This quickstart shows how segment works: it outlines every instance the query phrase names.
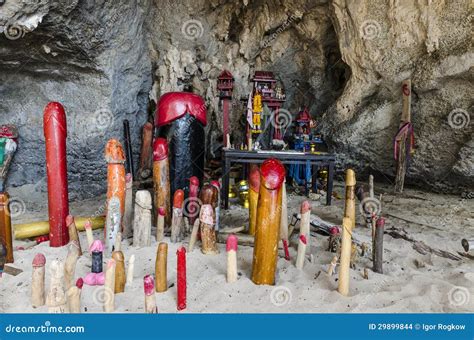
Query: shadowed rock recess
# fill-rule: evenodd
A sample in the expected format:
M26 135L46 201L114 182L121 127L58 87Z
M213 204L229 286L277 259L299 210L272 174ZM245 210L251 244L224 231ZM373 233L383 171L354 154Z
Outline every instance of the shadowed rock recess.
M244 103L239 99L250 91L249 79L255 70L272 70L284 86L287 97L286 109L295 114L302 106L308 106L330 146L336 151L339 165L350 165L361 171L370 171L393 181L395 169L393 158L393 138L398 128L401 106L401 81L411 77L413 86L412 111L417 149L407 175L407 182L456 193L474 186L474 166L472 108L473 61L472 36L473 9L469 0L421 2L409 1L292 0L196 1L106 0L5 0L0 8L0 124L13 123L19 126L20 143L8 181L8 188L27 201L45 196L44 138L42 127L43 108L50 101L59 101L65 106L68 119L68 165L71 199L86 198L105 192L105 165L103 150L107 139L114 137L122 138L122 120L128 118L131 127L135 161L138 157L141 128L160 95L169 91L191 90L205 98L208 107L207 148L211 157L222 136L222 125L216 90L216 79L223 68L231 70L236 80L231 116L233 138L237 141L242 137L241 121Z

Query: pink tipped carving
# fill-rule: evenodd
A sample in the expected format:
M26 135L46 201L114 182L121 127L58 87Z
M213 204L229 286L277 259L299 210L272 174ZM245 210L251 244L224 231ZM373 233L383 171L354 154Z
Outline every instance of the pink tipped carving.
M216 188L220 189L220 182L217 180L213 180L212 182L211 180L211 185L215 186Z
M385 223L385 218L381 217L377 219L376 223L376 227L384 227Z
M46 258L45 257L42 253L37 253L34 258L32 263L33 267L40 267L44 266L46 262Z
M84 282L85 281L81 278L79 278L76 282L76 287L79 287L77 288L82 289Z
M300 235L300 239L302 242L302 243L306 245L307 244L307 240L305 236L306 235Z
M340 233L340 231L338 227L336 226L334 226L330 228L329 231L331 235L336 235Z
M190 185L193 186L199 186L199 180L196 176L192 176L189 180L190 180Z
M154 294L155 288L154 290L155 285L154 284L154 280L152 276L150 275L146 275L144 278L144 291L147 296Z
M226 251L228 252L232 250L235 251L237 251L238 243L238 239L236 235L232 234L228 236L226 244Z
M72 226L70 225L74 223L74 217L72 215L68 215L66 218L66 223L67 227L68 227Z
M100 240L95 240L91 245L89 250L91 251L89 252L103 252L104 250L104 245L102 241Z
M166 215L166 211L164 207L159 207L158 212L160 216L164 216Z
M89 220L87 220L84 225L84 228L87 229L91 229L92 227L92 222Z
M302 201L301 208L301 212L302 214L307 212L311 210L311 206L309 202L310 201L304 201L303 203Z

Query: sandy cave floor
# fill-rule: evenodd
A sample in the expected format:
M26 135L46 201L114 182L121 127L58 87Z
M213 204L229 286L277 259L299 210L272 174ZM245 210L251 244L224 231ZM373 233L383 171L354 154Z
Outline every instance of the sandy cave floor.
M474 260L463 256L459 262L430 253L423 255L413 249L413 244L403 239L396 239L386 234L384 238L384 274L378 274L369 270L369 280L363 278L364 268L372 268L369 256L358 259L356 270L351 270L350 297L342 297L337 291L337 274L330 277L325 272L334 254L327 251L328 237L319 235L311 239L312 262L307 260L302 271L297 270L294 265L296 254L295 241L290 250L292 262L285 261L281 248L275 286L255 286L249 278L251 270L253 247L239 246L238 257L239 280L232 284L226 284L226 253L224 244L219 244L220 254L215 256L204 256L198 248L187 254L188 296L188 308L183 312L194 313L257 313L261 312L278 313L313 313L347 312L368 313L420 312L474 312ZM474 201L450 195L439 195L407 188L402 196L391 195L392 187L376 183L376 195L383 194L383 215L387 218L385 230L392 227L403 228L410 237L431 247L459 255L462 238L474 238ZM22 269L22 273L16 276L4 275L0 280L0 313L22 313L47 312L46 306L35 309L30 306L31 261L37 252L43 252L47 259L47 266L55 258L65 260L67 248L49 248L48 243L43 243L30 249L15 252L15 267ZM153 239L151 247L139 248L130 246L128 241L122 242L126 263L133 253L136 257L133 284L115 298L116 311L126 313L144 312L143 275L154 273L155 256L157 244ZM168 292L156 294L159 313L176 313L176 250L179 245L170 243L168 257ZM325 197L312 202L312 213L330 222L341 224L344 200L334 199L331 207L324 206ZM102 312L102 287L84 286L82 293L83 312ZM238 227L247 223L248 211L234 203L230 210L221 212L222 227ZM105 198L100 198L73 203L70 211L77 216L86 216L95 212ZM365 227L363 218L357 209L358 223L353 236L362 242L369 242L370 230ZM13 223L18 223L46 219L47 211L44 206L41 211L27 212ZM86 253L77 262L76 277L83 276L90 271L91 259ZM296 212L304 197L291 194L289 200L289 216ZM343 198L343 183L336 183L334 190ZM81 233L81 244L86 245L85 233ZM49 274L47 270L46 277L46 291L49 285ZM403 221L392 216L398 216L417 223ZM96 229L94 234L97 239L102 233ZM21 246L25 242L15 241L14 246Z

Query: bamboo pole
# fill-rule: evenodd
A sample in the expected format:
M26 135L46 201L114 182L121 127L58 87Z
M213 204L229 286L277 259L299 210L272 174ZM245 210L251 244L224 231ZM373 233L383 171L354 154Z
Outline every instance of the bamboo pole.
M31 297L31 302L33 307L36 308L45 305L45 270L46 258L41 252L35 255L32 263L33 269L32 274Z
M167 261L168 247L167 243L163 242L158 245L155 266L156 288L156 292L164 292L168 290L167 281Z
M346 297L349 293L350 270L351 252L351 246L352 242L351 238L352 232L352 220L347 217L343 217L342 230L341 251L340 260L340 265L338 285L338 292Z
M228 236L226 245L227 255L227 282L230 283L237 281L237 275L238 277L237 268L237 254L238 240L236 235L232 234Z
M408 134L404 133L399 140L399 144L397 165L397 169L395 181L395 192L399 193L403 192L405 176L407 168L407 156L406 147L409 142L407 139L409 138ZM411 123L411 79L407 79L402 82L402 111L400 123L399 128L400 128L407 123Z
M144 278L144 282L145 304L145 313L151 314L155 314L158 313L157 306L156 307L155 287L154 280L152 276L147 274Z
M13 226L15 239L19 240L28 238L32 238L44 235L48 235L49 231L49 221L39 221L37 222L32 222L21 224L17 224ZM76 226L78 231L84 231L85 229L84 224L90 219L91 225L92 230L104 228L105 220L105 216L98 216L96 217L81 217L75 218Z
M346 191L345 195L345 199L344 216L351 220L351 228L355 228L355 208L356 204L355 199L356 199L355 194L355 189L356 181L355 172L351 169L346 169L345 187Z
M282 197L281 188L285 175L285 169L281 162L275 159L268 159L262 165L260 170L261 174L257 218L257 223L255 237L255 242L252 267L252 281L256 284L266 284L273 285L275 280L275 276L278 254L278 242L280 230L281 208L281 201Z
M373 271L379 273L383 274L383 240L385 220L383 217L381 217L377 219L375 234L375 239L373 253L375 254L374 258L373 267Z
M251 166L249 178L249 229L248 233L251 235L255 235L255 233L257 222L257 215L258 201L260 185L260 170L257 164L252 164Z

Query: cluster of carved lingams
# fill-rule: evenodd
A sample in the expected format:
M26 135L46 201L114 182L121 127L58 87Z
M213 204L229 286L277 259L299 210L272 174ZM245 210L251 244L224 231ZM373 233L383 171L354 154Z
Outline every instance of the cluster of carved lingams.
M65 261L54 260L50 265L51 280L46 298L44 281L46 258L38 253L33 262L32 305L36 307L47 304L50 312L80 312L80 298L83 284L103 286L103 307L106 312L115 311L114 295L123 292L133 282L134 254L129 259L127 273L125 269L125 257L121 247L122 242L133 237L133 247L150 247L152 224L156 225L156 240L158 244L156 256L155 275L144 276L145 311L156 314L155 292L163 292L168 289L167 274L167 261L168 245L165 241L168 236L171 243L183 242L189 236L188 247L180 246L177 251L177 310L186 309L186 252L192 252L196 243L200 240L202 253L208 255L218 254L217 238L219 207L219 181L213 181L200 187L202 173L183 178L190 173L169 164L183 162L179 158L182 153L170 153L170 144L175 149L187 148L179 143L184 140L189 145L205 145L204 140L194 140L195 136L165 135L155 137L152 144L153 199L149 190L139 190L134 193L132 173L126 171L126 158L120 140L110 139L105 146L105 159L107 163L107 192L105 225L103 239L94 239L91 220L85 223L89 253L92 261L91 272L75 282L75 269L77 260L83 253L75 221L69 213L68 200L66 152L66 115L60 103L51 103L46 106L44 116L44 127L46 143L46 162L48 178L49 226L50 247L68 246L68 253ZM285 168L277 159L268 159L259 167L253 166L249 177L251 187L248 234L253 235L254 250L251 280L256 284L274 284L278 257L278 245L281 239L288 260L288 220L286 208ZM197 122L204 126L206 116L204 102L199 96L187 93L169 93L160 99L155 122L156 127L163 127L184 118L188 125ZM349 278L348 273L351 254L351 230L354 224L355 212L354 194L355 176L349 169L346 182L347 187L346 204L341 246L339 281L339 292L348 295ZM304 200L301 207L301 219L296 262L296 267L302 269L309 250L310 230L310 203ZM237 235L230 234L227 239L227 279L229 283L237 280ZM188 183L177 189L173 183ZM103 268L104 255L107 259L105 272ZM188 120L191 115L196 120Z

